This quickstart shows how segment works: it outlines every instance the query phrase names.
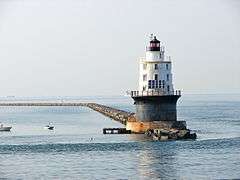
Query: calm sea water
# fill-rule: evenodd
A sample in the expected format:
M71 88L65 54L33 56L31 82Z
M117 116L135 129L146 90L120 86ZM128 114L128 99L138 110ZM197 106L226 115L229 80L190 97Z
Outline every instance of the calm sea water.
M104 116L85 107L0 107L0 121L13 126L12 132L0 132L0 177L12 179L160 179L207 179L240 178L240 95L184 95L180 100L178 104L178 120L186 120L189 128L196 131L199 138L195 141L179 141L157 142L144 140L141 135L102 135L102 128L107 127L121 127L121 124L115 122ZM130 111L134 111L133 101L127 97L64 97L65 101L76 100L84 102L96 102L122 109ZM42 128L50 122L55 126L55 131L49 131ZM3 98L0 100L17 100L13 98ZM48 100L56 100L56 98L48 98ZM37 100L42 98L32 98L32 100Z

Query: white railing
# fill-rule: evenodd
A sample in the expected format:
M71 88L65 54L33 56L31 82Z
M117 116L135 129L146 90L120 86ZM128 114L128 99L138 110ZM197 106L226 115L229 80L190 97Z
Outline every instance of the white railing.
M154 90L150 90L148 91L131 91L126 93L129 95L131 95L131 97L135 97L148 96L159 96L174 95L181 96L181 92L180 90L170 91Z

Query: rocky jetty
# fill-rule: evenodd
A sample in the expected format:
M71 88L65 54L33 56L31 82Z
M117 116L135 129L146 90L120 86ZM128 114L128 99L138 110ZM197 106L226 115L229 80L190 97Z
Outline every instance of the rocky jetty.
M95 103L87 103L84 105L106 116L110 117L110 118L119 122L125 125L126 125L127 122L129 117L133 115L134 113L129 112L121 110L116 109L114 108L99 104Z
M153 138L151 139L159 141L174 140L192 139L194 139L193 140L197 138L197 137L196 133L192 133L191 130L187 129L177 130L179 129L149 129L146 133L147 136Z

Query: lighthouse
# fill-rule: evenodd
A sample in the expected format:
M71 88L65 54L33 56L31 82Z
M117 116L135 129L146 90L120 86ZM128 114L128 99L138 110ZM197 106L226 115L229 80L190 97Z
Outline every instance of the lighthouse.
M181 96L181 91L175 90L173 84L172 63L170 57L166 58L165 53L165 48L161 44L161 43L156 36L151 36L146 48L145 57L139 60L139 81L138 90L134 91L131 91L131 97L133 98L136 109L136 113L134 118L136 122L129 121L127 128L132 130L136 132L141 132L146 130L150 128L178 128L182 129L186 128L186 121L177 121L177 109L176 107L177 101Z

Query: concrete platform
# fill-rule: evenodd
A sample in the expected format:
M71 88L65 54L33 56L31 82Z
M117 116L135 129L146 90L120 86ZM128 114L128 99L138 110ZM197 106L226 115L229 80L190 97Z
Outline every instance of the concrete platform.
M138 120L133 121L129 120L126 124L126 129L129 130L130 130L135 133L144 133L148 131L150 129L175 129L182 130L186 129L186 122L184 121L160 121L144 122L136 121Z

